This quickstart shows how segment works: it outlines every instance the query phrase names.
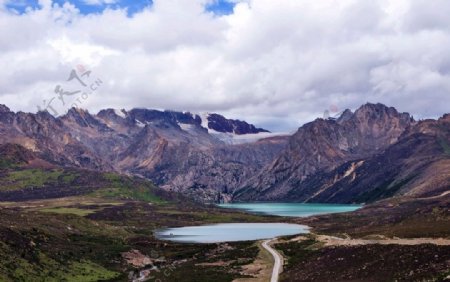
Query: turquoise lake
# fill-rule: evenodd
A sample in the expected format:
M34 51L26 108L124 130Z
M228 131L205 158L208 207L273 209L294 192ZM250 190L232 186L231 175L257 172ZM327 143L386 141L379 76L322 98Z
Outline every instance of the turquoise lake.
M304 234L309 232L307 226L295 224L277 223L230 223L226 224L219 224L173 228L163 229L155 233L155 236L159 239L164 240L168 240L176 242L191 243L212 243L221 242L244 241L267 239L276 237L289 235Z
M162 229L156 232L155 235L158 239L186 243L210 243L240 241L259 240L272 238L280 236L284 236L309 233L309 229L307 226L295 224L277 223L229 223L225 224L218 224ZM221 204L220 207L244 210L248 212L280 216L297 217L304 217L314 215L334 213L349 212L359 209L361 205L312 204L296 203L234 203L232 204Z
M244 210L250 212L271 215L293 217L303 217L315 215L334 213L350 212L358 209L362 207L362 205L351 205L329 204L320 204L298 203L232 203L228 204L221 204L218 206L225 208L239 209Z

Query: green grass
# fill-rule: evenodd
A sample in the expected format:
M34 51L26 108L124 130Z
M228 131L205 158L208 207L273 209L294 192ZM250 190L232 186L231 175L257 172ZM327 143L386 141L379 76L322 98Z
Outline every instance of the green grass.
M105 188L97 190L92 195L96 197L116 199L131 200L136 200L154 203L158 204L166 202L160 198L154 195L149 188L145 187L115 187L113 188Z
M157 204L165 203L165 201L160 198L153 193L154 186L147 183L142 184L134 181L130 178L122 176L112 173L103 173L103 179L109 182L110 187L97 190L92 195L97 197L117 199L130 200L135 200L149 202Z
M68 184L72 183L78 176L79 178L79 175L74 173L72 174L66 174L62 175L62 179L61 177L63 183Z
M95 196L105 198L127 200L133 200L149 202L159 204L166 203L161 198L153 193L157 188L150 182L132 178L113 173L104 173L96 175L89 174L89 172L83 173L78 171L58 169L19 169L21 170L9 171L0 176L0 190L7 191L16 191L31 188L48 188L69 187L72 189L77 189L86 185L99 187L97 191L88 193ZM10 165L3 161L0 165Z
M95 213L96 210L83 209L77 208L70 208L60 207L56 207L54 208L50 208L40 209L39 211L43 212L47 212L61 214L72 214L80 216L85 216L90 214Z
M62 279L71 282L84 282L93 281L108 280L118 277L119 273L111 271L99 265L89 261L83 261L81 262L74 262L69 265L68 272L64 274L66 275L62 275Z
M0 169L3 169L12 168L16 165L14 163L9 160L4 159L0 159Z
M7 245L0 241L0 281L19 281L32 282L47 281L51 282L68 281L78 282L79 281L104 281L114 279L121 275L119 272L111 271L100 265L89 260L70 261L66 263L53 259L38 250L37 249L31 255L28 249L25 255L15 252Z
M121 181L122 179L120 175L113 173L104 173L103 176L104 179L109 181L112 182L116 182L116 183Z
M56 182L58 178L61 174L61 171L56 170L46 171L38 169L30 169L28 170L22 170L14 171L10 172L5 180L14 183L15 187L21 188L24 187L40 187L47 183L52 183Z
M94 263L90 261L72 262L67 265L61 265L53 260L48 258L41 256L40 261L41 266L45 269L28 268L32 265L29 265L25 262L15 270L12 275L15 281L49 281L60 282L58 281L76 282L109 280L121 275L117 272L114 272L107 269L100 265Z
M64 172L63 170L55 169L51 170L37 169L22 169L24 170L19 170L8 172L4 178L0 179L0 184L3 190L18 190L31 187L43 187L47 185L68 185L78 177L78 175L74 173L70 172Z

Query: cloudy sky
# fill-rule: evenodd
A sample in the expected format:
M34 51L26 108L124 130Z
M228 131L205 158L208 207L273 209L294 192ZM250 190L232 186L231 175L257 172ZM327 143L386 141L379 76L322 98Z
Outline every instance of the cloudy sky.
M416 118L437 117L450 110L450 0L385 0L371 1L349 0L205 0L73 0L0 0L0 103L8 105L11 109L34 112L49 105L60 115L73 104L94 112L104 108L125 108L142 107L200 112L218 112L232 118L244 119L275 131L289 131L323 114L328 109L333 113L348 108L354 109L365 102L380 102L413 113Z

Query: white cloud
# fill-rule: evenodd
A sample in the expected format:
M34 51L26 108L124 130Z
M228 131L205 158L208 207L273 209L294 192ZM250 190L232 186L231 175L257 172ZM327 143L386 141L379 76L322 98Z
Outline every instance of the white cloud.
M55 85L65 81L70 70L77 64L86 64L106 83L82 105L93 111L107 107L123 108L144 107L199 111L215 111L282 130L288 130L321 114L333 104L340 108L354 108L368 101L385 103L422 117L438 116L448 110L450 102L450 36L449 23L450 1L436 0L431 6L428 1L385 0L369 1L343 0L337 1L257 0L237 1L233 14L219 17L205 11L204 5L211 1L155 0L153 6L129 18L125 10L106 10L101 14L81 15L74 5L66 4L61 7L42 0L43 10L31 10L22 15L17 15L5 10L0 10L0 63L5 67L0 70L0 103L5 103L17 110L35 111L36 105L51 96Z
M121 54L119 52L104 46L100 46L92 44L79 42L74 42L64 36L59 38L47 41L51 48L57 52L61 62L62 63L76 65L74 64L81 63L86 64L92 67L95 67L99 65L103 58L108 56Z

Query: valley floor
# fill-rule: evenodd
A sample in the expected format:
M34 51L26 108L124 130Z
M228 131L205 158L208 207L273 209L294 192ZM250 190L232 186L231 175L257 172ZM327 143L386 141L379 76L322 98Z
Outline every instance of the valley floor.
M274 222L277 218L251 215L183 202L177 203L165 203L101 198L88 196L18 202L0 202L0 281L127 281L131 278L159 279L163 281L231 281L238 278L253 277L243 269L257 258L261 250L255 242L250 242L215 244L180 244L157 240L152 236L156 228L224 222Z
M0 281L127 281L131 279L191 282L211 281L220 282L249 282L270 281L274 262L273 257L259 242L248 242L209 244L179 244L155 239L152 234L156 228L227 222L295 222L313 226L312 234L280 238L271 244L284 258L283 271L280 276L280 281L443 281L450 275L450 242L447 207L444 201L441 209L434 207L433 211L425 213L421 206L414 204L414 216L403 216L412 203L403 203L403 211L397 214L395 208L387 217L380 213L381 206L346 214L330 215L299 219L254 215L208 206L202 206L181 200L165 201L155 196L140 200L94 194L90 195L50 199L0 203Z

